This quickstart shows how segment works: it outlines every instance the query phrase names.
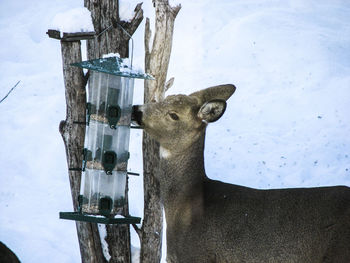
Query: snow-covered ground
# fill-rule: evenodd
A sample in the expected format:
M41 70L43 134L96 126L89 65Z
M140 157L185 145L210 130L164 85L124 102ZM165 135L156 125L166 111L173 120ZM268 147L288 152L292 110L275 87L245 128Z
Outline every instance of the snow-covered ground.
M199 1L182 1L182 8L175 22L174 42L168 77L175 76L175 85L168 93L187 93L221 83L234 83L237 87L237 91L228 102L228 108L221 120L209 126L206 143L206 169L209 177L232 183L260 188L305 187L327 185L350 185L350 19L350 5L348 1L305 0L278 1L259 0L215 1L203 0ZM64 147L58 131L59 121L65 118L65 103L59 42L48 38L45 34L56 14L84 6L82 0L23 1L2 0L0 4L0 80L0 99L20 79L20 84L0 106L0 240L7 244L26 263L46 262L49 257L51 263L74 263L80 260L78 245L74 222L58 219L58 212L72 210ZM131 214L141 217L143 203L142 178L132 177L130 181ZM133 130L131 143L129 169L136 172L142 172L141 155L141 132ZM134 36L135 43L134 62L142 66L143 58L143 23ZM135 104L142 102L142 81L137 81L135 91ZM143 3L145 15L153 17L153 8L150 0ZM139 246L134 235L133 246Z

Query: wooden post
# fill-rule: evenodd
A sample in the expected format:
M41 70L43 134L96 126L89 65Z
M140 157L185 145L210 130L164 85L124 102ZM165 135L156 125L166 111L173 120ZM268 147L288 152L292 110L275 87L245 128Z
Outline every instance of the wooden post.
M79 40L70 42L61 40L61 44L63 71L65 87L66 107L66 120L62 121L58 127L63 139L66 151L68 168L70 168L69 175L74 211L77 211L78 203L78 197L80 189L81 175L81 171L73 169L81 168L83 159L82 149L84 148L85 125L77 124L73 122L85 122L86 104L86 94L85 89L86 81L84 78L83 69L71 66L69 64L81 61L81 44ZM80 222L76 222L79 243L80 247L82 262L87 263L102 263L106 262L103 256L99 234L96 224Z
M88 40L88 59L98 58L108 53L119 53L122 58L128 57L130 36L133 34L143 19L143 11L140 4L136 5L134 16L130 22L120 21L118 11L118 0L105 0L101 1L91 0L84 0L84 4L91 12L95 32L79 33L62 33L56 30L49 30L47 33L49 37L61 40L61 46L63 65L67 111L66 120L61 122L59 129L64 141L69 171L69 175L74 211L77 211L81 176L79 169L82 165L85 133L85 125L75 124L74 122L85 123L86 105L86 95L85 88L87 81L82 69L70 66L71 63L81 62L81 47L80 40ZM81 222L76 222L82 261L84 263L103 263L108 261L103 254L99 232L96 224ZM130 229L129 225L106 225L106 240L110 257L108 262L113 263L129 263L131 260L130 243ZM128 186L126 186L126 202L123 211L123 215L129 215L128 204Z
M119 14L119 4L117 0L105 0L101 1L91 0L84 0L84 5L90 10L94 27L97 37L93 39L88 40L87 45L87 49L88 59L93 59L101 57L105 54L112 53L119 53L122 58L129 57L129 43L130 37L136 30L143 18L142 2L136 6L134 16L130 22L120 21ZM109 261L111 263L127 263L131 262L130 235L130 225L106 225L106 241L108 245L109 254L111 257ZM126 183L125 204L123 210L123 215L125 216L129 215L128 200L128 182Z
M170 7L168 0L153 0L156 14L155 31L152 48L150 50L150 43L151 33L148 17L146 21L145 36L145 71L155 77L155 81L145 81L144 102L147 103L154 101L160 101L164 99L165 91L172 85L173 78L165 84L171 51L174 22L181 6ZM150 263L159 262L161 258L162 234L163 214L160 199L159 183L156 178L159 171L159 144L153 140L144 132L143 140L144 188L144 216L142 228L140 232L141 244L141 249L140 262Z

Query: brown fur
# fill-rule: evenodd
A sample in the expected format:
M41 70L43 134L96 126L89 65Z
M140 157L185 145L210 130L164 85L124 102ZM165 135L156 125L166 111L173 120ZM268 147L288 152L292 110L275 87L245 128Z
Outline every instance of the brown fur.
M225 102L235 91L234 85L221 85L193 93L189 96L179 95L167 97L163 102L144 105L139 107L142 117L138 120L145 130L161 144L161 174L159 178L167 225L167 263L244 262L283 262L316 263L321 262L350 263L350 188L344 186L313 188L259 190L225 183L209 179L205 174L203 157L205 133L207 123L214 121L221 116L226 106Z

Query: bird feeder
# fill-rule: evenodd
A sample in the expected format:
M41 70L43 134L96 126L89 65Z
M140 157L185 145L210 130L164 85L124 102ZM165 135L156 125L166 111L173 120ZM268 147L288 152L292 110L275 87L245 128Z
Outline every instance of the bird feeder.
M72 64L74 66L84 68L89 70L89 81L86 117L86 132L83 155L84 154L82 169L82 177L78 212L60 212L60 218L91 222L111 224L116 223L139 223L141 218L133 217L120 217L125 201L125 191L127 176L127 164L129 157L129 144L134 82L134 78L147 79L153 79L150 75L133 71L118 57L109 57Z

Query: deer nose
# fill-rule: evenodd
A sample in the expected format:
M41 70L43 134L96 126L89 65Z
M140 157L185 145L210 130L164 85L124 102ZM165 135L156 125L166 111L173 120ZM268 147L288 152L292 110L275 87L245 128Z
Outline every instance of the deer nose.
M132 108L132 110L131 121L140 126L142 126L142 115L143 115L139 105L134 105Z

